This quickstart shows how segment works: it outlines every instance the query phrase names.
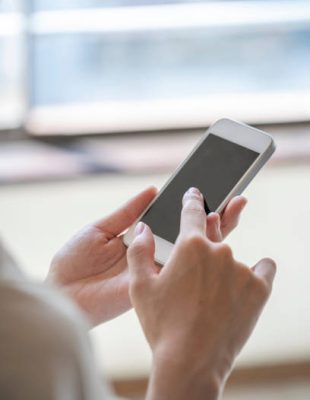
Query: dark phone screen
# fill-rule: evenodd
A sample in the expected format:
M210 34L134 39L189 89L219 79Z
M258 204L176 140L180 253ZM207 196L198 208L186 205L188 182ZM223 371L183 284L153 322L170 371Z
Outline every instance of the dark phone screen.
M150 226L154 234L165 239L173 244L178 236L179 230L180 216L182 205L182 198L186 190L191 187L198 187L205 199L205 206L207 212L216 210L240 179L258 157L259 153L224 139L213 134L209 134L206 138L183 167L160 195L156 201L146 213L141 220Z

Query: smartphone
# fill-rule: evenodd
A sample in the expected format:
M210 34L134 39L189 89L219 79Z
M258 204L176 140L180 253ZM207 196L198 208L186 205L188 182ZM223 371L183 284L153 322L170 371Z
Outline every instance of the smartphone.
M180 218L182 206L182 198L186 190L192 187L197 187L201 192L204 198L205 208L207 214L214 211L220 213L234 196L241 194L246 187L275 151L275 143L271 136L264 132L239 122L228 119L220 119L211 126L201 140L164 186L151 204L124 236L123 241L128 247L134 238L134 227L140 220L150 226L154 235L155 243L155 258L158 263L163 265L168 259L179 232Z

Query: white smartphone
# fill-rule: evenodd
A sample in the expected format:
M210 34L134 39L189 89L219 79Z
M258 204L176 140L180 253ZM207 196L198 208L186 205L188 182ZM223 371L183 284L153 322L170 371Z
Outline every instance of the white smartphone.
M182 198L186 190L191 187L197 187L204 196L206 213L214 211L220 213L225 207L231 198L242 193L246 187L275 151L275 144L271 136L262 131L238 122L228 119L220 119L210 127L202 139L197 145L164 186L150 205L124 236L124 243L128 246L133 241L135 225L141 220L151 227L155 240L155 258L157 262L163 265L168 259L179 232L180 216L182 205Z

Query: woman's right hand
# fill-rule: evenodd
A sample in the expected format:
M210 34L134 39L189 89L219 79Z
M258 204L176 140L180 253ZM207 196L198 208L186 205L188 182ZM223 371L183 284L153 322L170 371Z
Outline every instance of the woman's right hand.
M202 195L194 187L184 194L179 236L171 256L159 273L154 261L154 242L153 235L149 227L142 223L137 225L135 238L127 253L130 273L130 297L153 353L153 367L148 392L148 399L192 399L216 399L220 395L235 359L250 335L270 294L275 273L275 263L269 259L263 259L251 269L234 260L231 249L227 245L211 242L206 235L206 221Z

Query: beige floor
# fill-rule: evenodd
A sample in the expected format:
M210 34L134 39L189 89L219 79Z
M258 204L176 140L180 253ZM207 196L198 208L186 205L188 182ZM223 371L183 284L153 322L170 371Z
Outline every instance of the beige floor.
M294 360L310 360L310 262L309 258L310 238L309 232L310 220L310 164L282 167L268 167L261 173L247 191L249 204L244 214L240 228L230 238L236 257L252 265L263 256L272 256L278 261L278 275L275 283L273 295L253 336L245 348L239 360L239 365L255 365ZM25 270L36 279L44 278L52 255L71 234L84 224L106 214L139 190L150 184L161 185L168 175L128 176L110 176L106 175L87 179L65 182L0 187L0 233L14 253ZM111 377L135 377L147 374L150 361L150 354L133 311L98 328L92 333L97 359L100 366ZM249 398L249 392L244 396L241 391L227 395L227 399L287 399L310 399L310 386L298 384L287 389L283 387L277 388L279 397L268 396L268 388L257 389Z

